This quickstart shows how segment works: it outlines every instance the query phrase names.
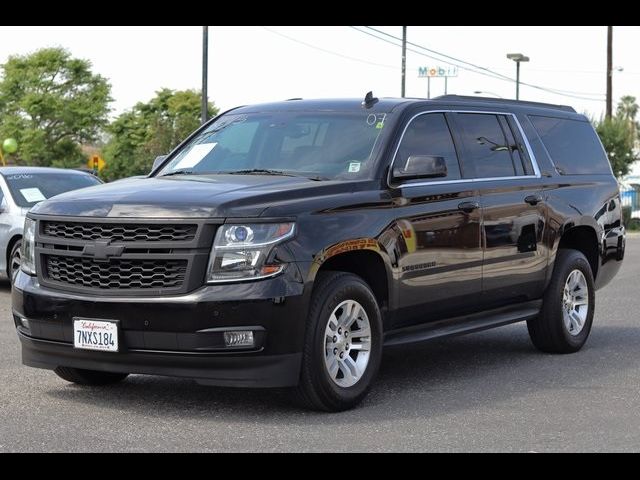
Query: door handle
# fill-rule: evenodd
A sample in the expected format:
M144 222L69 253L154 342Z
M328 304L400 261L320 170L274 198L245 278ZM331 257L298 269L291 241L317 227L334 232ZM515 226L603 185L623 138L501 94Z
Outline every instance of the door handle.
M533 206L537 205L539 203L543 202L543 198L540 194L536 194L534 195L530 195L526 197L525 197L524 201L530 205Z
M480 208L480 206L478 202L474 201L469 201L467 202L463 202L458 205L458 209L467 213L468 213L476 209Z

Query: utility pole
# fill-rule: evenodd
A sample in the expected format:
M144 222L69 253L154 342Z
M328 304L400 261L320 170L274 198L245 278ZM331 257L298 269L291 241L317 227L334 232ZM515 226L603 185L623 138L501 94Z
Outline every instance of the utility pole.
M612 114L612 78L613 72L612 45L613 33L612 26L607 26L607 63L606 94L606 118L611 120Z
M202 67L202 90L201 97L202 95L201 114L201 123L204 124L208 119L208 94L207 90L208 86L208 26L203 26L203 30Z
M516 100L519 100L519 96L520 76L520 61L516 62L517 67L516 68Z
M406 53L407 31L407 27L403 25L402 30L402 52L401 75L401 97L404 98L405 96L406 71Z

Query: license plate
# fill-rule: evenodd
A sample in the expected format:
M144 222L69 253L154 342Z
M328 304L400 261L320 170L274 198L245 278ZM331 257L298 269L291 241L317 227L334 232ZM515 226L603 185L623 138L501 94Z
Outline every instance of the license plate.
M74 318L73 322L74 328L74 347L80 349L116 352L118 351L118 326L117 322L113 321L98 320L82 318Z

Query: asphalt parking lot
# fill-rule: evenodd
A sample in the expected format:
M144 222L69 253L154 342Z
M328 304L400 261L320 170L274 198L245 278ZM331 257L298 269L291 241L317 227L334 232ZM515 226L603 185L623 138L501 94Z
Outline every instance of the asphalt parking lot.
M378 381L368 399L356 410L338 414L322 414L304 411L290 405L285 391L223 389L199 386L188 380L134 375L118 386L103 388L82 388L65 383L51 372L23 367L20 363L20 350L10 315L10 293L7 285L0 286L0 452L23 451L328 451L332 452L369 451L640 451L640 237L628 238L627 256L622 271L610 286L598 292L596 317L591 337L583 350L575 355L556 356L539 353L530 344L524 323L476 334L386 352Z

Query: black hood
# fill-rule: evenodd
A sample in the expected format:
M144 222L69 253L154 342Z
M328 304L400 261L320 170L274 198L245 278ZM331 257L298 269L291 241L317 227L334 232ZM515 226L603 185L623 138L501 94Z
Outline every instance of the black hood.
M212 175L208 176L179 176L163 178L150 178L128 179L69 192L56 196L37 205L32 209L33 213L47 215L108 217L169 218L199 217L203 218L242 217L259 217L273 202L292 201L305 197L332 194L346 193L353 187L349 182L327 181L313 181L305 178L261 175Z

